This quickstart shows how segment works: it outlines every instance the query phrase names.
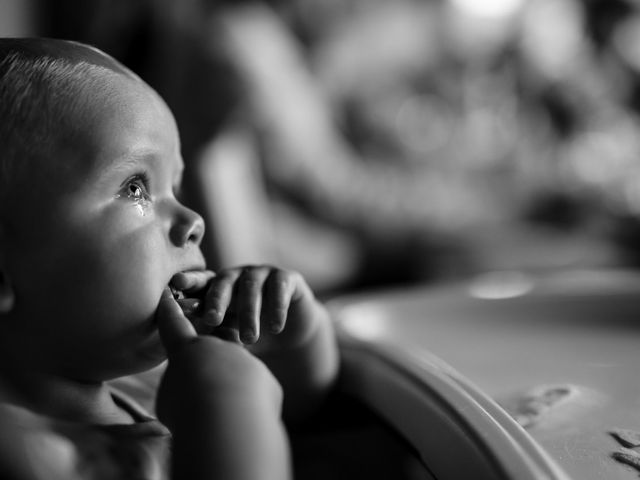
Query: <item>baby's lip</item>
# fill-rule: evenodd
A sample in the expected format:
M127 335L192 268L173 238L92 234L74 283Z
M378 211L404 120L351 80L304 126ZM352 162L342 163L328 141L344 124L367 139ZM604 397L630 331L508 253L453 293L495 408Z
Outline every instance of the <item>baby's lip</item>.
M182 282L176 281L176 276L183 273L194 272L199 271L203 271L207 268L203 263L197 262L197 263L189 267L179 271L172 275L168 283L168 286L174 298L177 300L185 298L185 295L181 288L176 285L176 283L184 283Z
M180 290L178 289L174 286L170 284L168 285L174 298L174 299L179 300L185 298L184 293Z

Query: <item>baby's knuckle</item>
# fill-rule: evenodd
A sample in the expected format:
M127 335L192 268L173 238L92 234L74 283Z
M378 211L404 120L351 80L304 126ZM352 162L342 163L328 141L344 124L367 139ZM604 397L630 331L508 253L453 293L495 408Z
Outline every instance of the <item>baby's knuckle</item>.
M214 277L213 277L212 281L217 284L224 283L234 279L236 276L233 271L227 270L225 270L220 272Z
M208 302L217 304L223 302L225 298L225 294L221 291L216 289L215 290L211 290L208 292L207 299Z
M239 313L240 317L252 320L258 316L258 310L256 306L252 304L246 304L240 308Z
M247 277L241 279L240 283L243 288L247 290L251 290L252 291L257 289L260 288L261 283L258 278L252 277Z
M286 288L290 280L290 276L291 276L289 271L285 270L278 269L273 271L271 275L271 280L277 287L282 288Z

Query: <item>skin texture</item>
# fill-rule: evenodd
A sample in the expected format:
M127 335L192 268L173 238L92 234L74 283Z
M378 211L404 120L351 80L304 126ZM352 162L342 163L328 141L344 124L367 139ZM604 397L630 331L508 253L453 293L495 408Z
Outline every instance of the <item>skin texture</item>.
M104 381L149 369L170 358L158 395L158 414L174 433L174 478L238 478L287 479L290 475L288 446L282 416L294 422L304 417L323 397L337 376L338 356L330 320L300 275L270 266L244 266L215 273L207 270L199 246L204 233L203 219L176 199L183 171L178 132L171 112L156 93L105 55L99 65L115 65L100 80L102 89L86 92L86 109L77 119L77 148L53 153L34 180L16 187L20 193L11 212L0 219L0 377L10 388L13 401L41 414L74 421L109 424L133 421L114 402ZM68 46L75 55L94 61L96 52L80 45ZM186 298L175 301L167 285L184 292Z

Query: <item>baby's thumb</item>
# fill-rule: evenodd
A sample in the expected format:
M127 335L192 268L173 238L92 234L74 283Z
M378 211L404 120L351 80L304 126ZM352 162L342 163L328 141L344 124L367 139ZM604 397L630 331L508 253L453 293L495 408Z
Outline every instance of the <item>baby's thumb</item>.
M181 346L192 341L198 336L196 331L190 321L186 318L177 302L174 299L169 288L165 288L162 294L156 314L156 319L161 340L166 351L169 356Z

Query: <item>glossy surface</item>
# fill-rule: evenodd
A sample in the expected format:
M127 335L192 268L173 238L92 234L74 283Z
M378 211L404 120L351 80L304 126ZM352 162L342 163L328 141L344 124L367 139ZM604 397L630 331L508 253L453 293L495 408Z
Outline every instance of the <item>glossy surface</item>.
M572 479L618 479L637 478L638 472L615 461L611 455L622 447L609 432L621 428L640 431L640 276L634 273L584 271L533 277L514 272L488 274L461 285L380 292L339 299L330 304L344 330L354 337L380 345L439 357L479 389L504 407L525 426L528 433L561 467Z

